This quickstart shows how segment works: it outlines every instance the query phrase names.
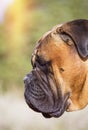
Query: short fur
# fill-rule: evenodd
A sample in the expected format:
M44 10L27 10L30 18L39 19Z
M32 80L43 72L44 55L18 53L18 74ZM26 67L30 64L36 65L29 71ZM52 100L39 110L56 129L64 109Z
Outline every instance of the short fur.
M54 28L45 34L43 36L38 42L38 43L32 55L32 63L34 70L37 66L43 73L43 69L42 71L41 67L43 68L45 67L47 71L46 72L44 70L45 75L49 75L51 72L53 77L53 78L55 81L56 86L51 84L49 89L53 89L51 93L54 93L56 97L55 96L55 100L53 96L51 99L53 100L54 99L56 104L55 107L51 105L50 112L46 110L44 111L45 107L43 107L44 109L40 109L41 105L37 109L40 111L38 112L42 112L45 117L50 117L55 116L53 117L58 117L63 114L63 113L66 109L66 111L73 111L82 109L87 106L88 102L88 58L87 60L88 52L88 20L75 20L64 24L55 26ZM29 77L28 77L25 81L27 88L31 85L26 83ZM30 98L27 97L27 95L31 95L25 92L27 102ZM64 105L63 109L65 110L60 110L61 109L60 107L62 107L61 103L66 105L66 108ZM61 95L61 101L56 98L59 95L57 94ZM36 109L36 105L31 101L31 103ZM67 99L63 98L68 94ZM49 102L48 100L47 109L49 106ZM39 67L35 64L38 63L39 65ZM52 94L50 95L49 93L49 97L51 97ZM58 109L58 104L59 102L59 109ZM50 82L51 83L52 82L53 83L52 79ZM57 114L60 113L60 111L61 111L61 114ZM50 71L47 70L51 69L50 70ZM42 87L46 88L43 86L42 86ZM33 99L32 99L33 101L35 100ZM55 108L55 112L54 110Z

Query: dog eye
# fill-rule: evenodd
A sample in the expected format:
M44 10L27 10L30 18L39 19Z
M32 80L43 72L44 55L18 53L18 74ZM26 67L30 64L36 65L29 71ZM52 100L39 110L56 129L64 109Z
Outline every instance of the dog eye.
M60 72L64 72L64 69L62 68L60 68Z
M73 41L71 37L68 35L64 33L60 34L60 35L63 41L67 43L67 44L71 46L72 44L73 46Z

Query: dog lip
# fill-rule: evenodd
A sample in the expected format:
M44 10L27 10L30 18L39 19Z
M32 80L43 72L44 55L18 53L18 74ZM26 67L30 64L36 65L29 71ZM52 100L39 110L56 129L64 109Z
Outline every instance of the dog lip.
M29 88L29 84L32 85L29 83L33 83L36 84L34 82L37 77L36 78L34 74L37 74L34 72L38 71L36 72L41 71L43 73L39 67L35 67L35 69L24 77L25 87L26 85L25 90L26 88L25 93L25 97L26 101L30 108L32 108L34 111L42 113L46 113L43 115L47 118L54 117L59 117L66 111L67 107L67 102L69 95L70 94L67 94L63 97L62 98L59 104L58 103L52 104L55 106L52 106L52 110L48 111L41 108L42 109L37 108L39 107L37 106L29 99L30 95L28 95ZM32 87L31 88L32 90ZM33 94L33 91L32 92Z
M50 113L47 114L49 115L45 115L47 119L48 118L53 117L57 118L61 116L67 109L69 105L70 105L68 101L70 96L70 92L66 93L64 97L64 101L63 101L61 106L58 110L58 107L57 110Z
M27 101L30 107L31 108L35 111L38 112L42 113L42 114L45 118L49 118L53 117L57 118L61 116L67 109L69 105L68 100L69 96L69 92L65 97L64 101L63 101L61 106L58 110L58 107L57 110L54 110L51 112L44 113L46 112L40 110L34 106L33 105L32 103L27 100L26 99L26 103Z

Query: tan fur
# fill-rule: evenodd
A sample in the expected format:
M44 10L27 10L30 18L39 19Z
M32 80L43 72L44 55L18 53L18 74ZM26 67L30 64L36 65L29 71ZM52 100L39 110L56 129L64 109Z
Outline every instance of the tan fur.
M70 103L70 105L67 111L72 111L81 109L85 107L88 103L88 68L88 62L87 60L85 61L81 58L80 57L75 46L73 42L71 41L69 41L73 43L70 45L66 45L68 44L64 42L56 31L56 29L59 27L57 26L43 36L39 41L39 43L36 48L37 55L41 56L47 61L51 61L52 68L53 70L54 76L58 85L58 87L60 87L63 94L63 95L68 92L70 92L70 97L68 100ZM62 67L64 70L63 72L61 69Z

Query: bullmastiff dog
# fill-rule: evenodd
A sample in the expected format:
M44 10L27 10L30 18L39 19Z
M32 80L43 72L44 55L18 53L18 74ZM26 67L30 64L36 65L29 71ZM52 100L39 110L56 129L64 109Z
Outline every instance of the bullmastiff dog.
M24 93L25 99L30 108L32 108L34 111L42 113L44 117L48 118L53 117L59 117L66 111L70 112L82 109L87 106L88 102L88 59L87 61L88 53L88 20L83 19L79 19L77 20L71 21L54 27L49 31L42 36L42 37L37 43L32 55L31 62L33 67L32 71L28 74L26 76L24 79L25 87L25 91Z

